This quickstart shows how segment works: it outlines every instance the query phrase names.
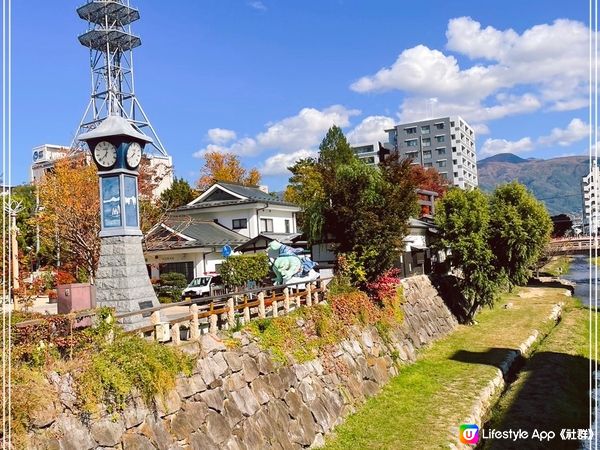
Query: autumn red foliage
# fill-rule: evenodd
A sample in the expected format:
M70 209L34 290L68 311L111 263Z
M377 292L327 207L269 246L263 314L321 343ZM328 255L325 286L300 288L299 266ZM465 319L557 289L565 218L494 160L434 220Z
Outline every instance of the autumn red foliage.
M426 168L416 165L411 167L411 171L410 176L414 184L420 189L436 192L441 198L448 189L449 186L447 181L435 168Z

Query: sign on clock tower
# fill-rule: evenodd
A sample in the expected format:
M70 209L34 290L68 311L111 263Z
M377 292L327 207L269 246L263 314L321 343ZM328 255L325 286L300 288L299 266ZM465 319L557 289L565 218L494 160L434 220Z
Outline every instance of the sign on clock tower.
M78 139L87 143L98 169L100 194L101 237L101 246L99 264L96 276L96 299L98 306L109 306L115 308L117 313L131 312L159 305L147 272L141 243L142 235L139 225L138 192L138 170L144 146L152 142L150 138L134 128L128 120L118 115L110 115L100 125L91 131L80 135ZM132 328L144 319L141 314L126 319L126 328Z

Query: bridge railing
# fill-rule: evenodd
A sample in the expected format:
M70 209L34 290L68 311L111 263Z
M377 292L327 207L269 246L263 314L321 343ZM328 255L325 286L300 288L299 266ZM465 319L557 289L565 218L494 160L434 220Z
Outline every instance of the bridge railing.
M310 306L324 301L328 283L333 277L327 277L311 282L300 282L283 285L273 285L231 293L182 301L115 315L117 322L123 323L136 316L148 318L143 325L132 328L127 331L162 342L171 341L177 345L183 340L193 340L206 333L216 334L220 329L231 329L239 325L249 324L251 320L284 315L303 305ZM97 315L97 310L89 309L67 315L73 327L83 328L89 326ZM19 329L44 325L48 321L42 318L22 322L14 325ZM167 316L168 310L175 311L172 317ZM184 312L176 312L183 307L188 309Z

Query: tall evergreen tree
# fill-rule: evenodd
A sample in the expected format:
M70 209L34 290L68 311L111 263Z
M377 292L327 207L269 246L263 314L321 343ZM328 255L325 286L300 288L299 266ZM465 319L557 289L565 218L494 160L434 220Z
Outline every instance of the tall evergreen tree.
M399 257L407 230L407 222L410 215L416 213L416 197L413 184L409 176L410 163L393 158L379 169L365 164L356 157L340 128L335 126L328 131L321 144L318 158L298 161L291 169L292 175L286 197L294 200L304 209L303 228L311 242L319 242L326 238L334 238L339 253L352 253L363 269L367 280L371 280L390 267Z

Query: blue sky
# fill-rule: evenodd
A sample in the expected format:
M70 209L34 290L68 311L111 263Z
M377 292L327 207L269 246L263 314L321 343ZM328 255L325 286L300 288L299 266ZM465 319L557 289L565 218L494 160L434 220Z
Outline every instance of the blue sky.
M352 142L361 143L384 139L383 128L405 120L422 119L433 99L435 115L460 114L476 128L479 158L508 150L525 157L547 157L587 153L588 1L431 1L423 2L336 0L275 1L218 0L132 1L142 15L132 28L144 43L135 52L136 94L175 164L176 175L195 183L205 150L236 151L246 166L256 166L264 172L263 180L273 190L283 189L289 175L284 168L297 158L313 154L327 129L334 123L343 127ZM32 147L45 143L69 145L90 97L89 53L76 39L87 27L74 11L83 1L52 1L13 1L13 184L28 181Z

